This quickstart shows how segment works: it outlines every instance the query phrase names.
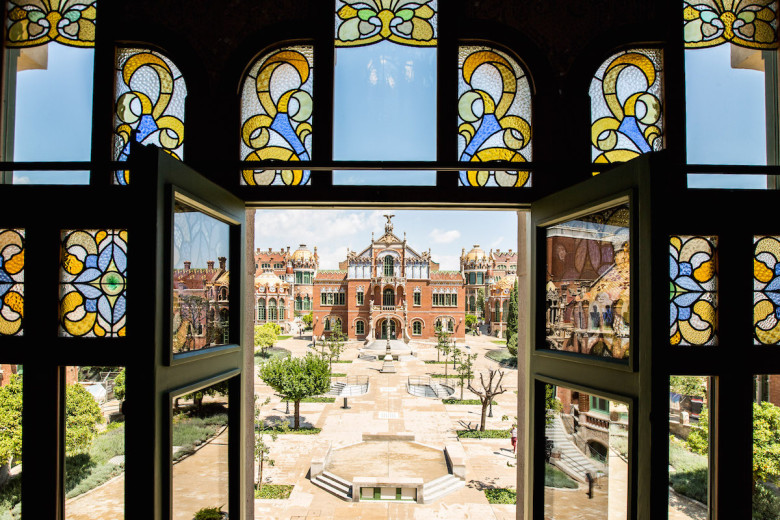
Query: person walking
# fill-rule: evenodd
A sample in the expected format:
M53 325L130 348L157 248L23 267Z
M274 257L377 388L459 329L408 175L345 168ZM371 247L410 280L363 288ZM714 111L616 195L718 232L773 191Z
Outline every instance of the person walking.
M511 432L511 442L513 449L513 454L517 455L516 454L517 436L517 430L516 425L513 425Z

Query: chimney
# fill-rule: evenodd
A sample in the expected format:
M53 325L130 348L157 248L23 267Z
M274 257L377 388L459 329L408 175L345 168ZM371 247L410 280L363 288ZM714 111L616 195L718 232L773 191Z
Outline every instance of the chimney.
M191 262L189 261L184 261L184 267L185 271L189 271L191 267Z
M213 270L214 268L214 262L212 259L211 261L207 261L207 269L209 270Z
M287 246L286 250L289 255L290 250L290 246Z
M226 257L218 257L220 269L222 270L226 270Z
M268 249L268 250L269 255L272 251L272 249L270 246Z

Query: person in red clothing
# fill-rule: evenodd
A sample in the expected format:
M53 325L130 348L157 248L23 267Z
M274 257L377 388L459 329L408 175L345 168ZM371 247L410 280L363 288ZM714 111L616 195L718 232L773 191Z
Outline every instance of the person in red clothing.
M516 425L513 425L511 432L511 442L513 449L513 453L516 454L517 436L517 430Z

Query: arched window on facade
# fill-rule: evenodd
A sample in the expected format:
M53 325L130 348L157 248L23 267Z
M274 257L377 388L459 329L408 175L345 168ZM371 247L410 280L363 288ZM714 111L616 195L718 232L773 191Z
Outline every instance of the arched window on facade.
M506 322L508 321L509 311L509 302L508 300L504 300L503 305L503 310L502 315L503 313L503 321Z
M331 329L331 321L329 317L327 318L325 318L324 325L324 330L326 331L330 331Z
M266 319L266 303L265 299L260 299L258 300L257 309L257 314L258 320L262 320L261 321Z
M278 311L280 321L285 319L285 300L280 298L279 302Z
M311 299L308 295L306 296L305 296L303 301L304 305L304 310L312 310L312 306Z
M383 260L384 272L384 276L389 277L394 275L394 261L392 255L386 255Z
M364 335L365 333L365 325L363 321L362 320L358 320L355 324L355 328L357 336L358 335Z
M268 320L271 321L276 321L277 319L277 303L275 299L271 298L268 303Z
M420 321L414 321L412 325L412 331L413 335L421 335L422 333L422 322Z

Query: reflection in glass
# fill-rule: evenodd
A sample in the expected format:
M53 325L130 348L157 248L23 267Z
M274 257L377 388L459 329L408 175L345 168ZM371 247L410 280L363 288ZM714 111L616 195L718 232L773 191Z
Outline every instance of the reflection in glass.
M174 398L172 414L172 507L174 520L191 520L196 512L204 508L220 508L224 511L228 510L229 481L228 470L228 381L222 381L206 388Z
M0 518L12 520L17 520L21 518L22 499L21 495L22 429L22 411L23 406L22 395L23 388L22 379L22 365L0 364L0 460L4 461L0 469Z
M173 298L172 347L174 353L197 350L228 343L229 293L229 228L227 224L205 214L181 202L175 204L173 243Z
M545 470L544 515L546 520L623 520L628 518L628 455L629 410L626 404L562 387L545 385L546 422L545 427Z
M125 418L124 413L125 387L125 368L118 366L95 366L85 367L69 366L65 368L66 377L65 418L66 430L65 486L66 499L64 516L68 520L91 520L97 518L124 519L125 501Z
M708 518L709 466L709 419L711 378L704 376L671 376L669 383L669 485L669 518Z
M595 356L627 360L629 355L630 323L630 301L629 204L622 204L549 227L546 232L547 242L547 282L546 289L547 327L546 348L568 351Z
M780 450L780 375L772 374L754 376L753 432L753 520L775 520L780 509L780 462L777 455Z

